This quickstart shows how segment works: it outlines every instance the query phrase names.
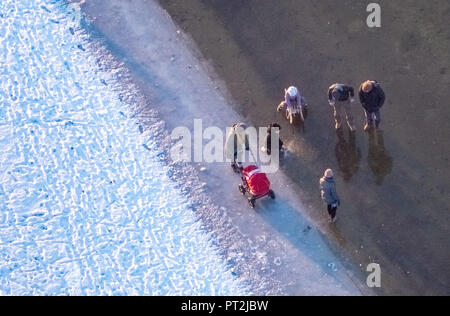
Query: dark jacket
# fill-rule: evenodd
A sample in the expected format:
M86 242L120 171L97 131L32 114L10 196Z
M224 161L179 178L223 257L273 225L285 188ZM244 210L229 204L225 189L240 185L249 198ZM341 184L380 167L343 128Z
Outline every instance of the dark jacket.
M362 84L360 87L359 91L359 95L360 101L364 109L370 113L374 112L380 109L383 105L385 101L385 94L380 85L375 80L373 87L373 88L369 93L365 93L362 89Z
M266 151L268 155L271 155L272 144L271 141L271 132L268 132L267 136L266 137ZM281 151L283 146L283 142L280 138L279 140L279 151Z
M353 87L349 86L350 85L340 84L336 83L331 86L330 87L328 91L328 97L329 101L335 100L336 101L345 101L349 99L350 97L354 98L354 91Z

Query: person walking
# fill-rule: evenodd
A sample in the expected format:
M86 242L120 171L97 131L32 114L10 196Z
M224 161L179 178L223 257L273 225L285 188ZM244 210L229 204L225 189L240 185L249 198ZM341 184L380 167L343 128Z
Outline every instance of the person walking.
M249 140L248 136L246 132L247 126L245 123L240 122L233 125L228 134L226 138L225 149L225 157L231 161L231 166L234 172L240 173L240 168L245 158L245 151L249 151Z
M354 91L353 87L345 84L335 83L329 87L328 94L328 99L330 106L332 106L334 110L335 126L336 130L340 129L342 125L342 117L345 116L347 121L347 124L351 132L355 132L355 128L353 116L351 112L351 105L354 101Z
M324 175L320 180L320 191L322 200L326 203L328 213L330 217L330 223L336 222L336 216L337 208L340 204L340 199L337 193L336 188L336 184L334 180L334 175L332 169L327 169L324 174Z
M365 112L366 119L366 123L364 127L364 131L370 131L374 125L378 129L381 121L380 108L384 105L385 99L385 94L378 81L368 80L361 84L359 91L359 95L360 101Z

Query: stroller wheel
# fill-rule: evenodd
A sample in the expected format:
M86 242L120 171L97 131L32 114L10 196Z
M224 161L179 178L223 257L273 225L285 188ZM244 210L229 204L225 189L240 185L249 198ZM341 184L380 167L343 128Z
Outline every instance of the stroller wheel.
M255 207L255 203L256 199L254 197L250 197L249 199L248 197L248 201L251 208L254 208Z
M269 196L271 199L275 199L275 194L273 190L269 190Z
M246 191L243 185L241 184L238 185L239 190L243 196L244 194L245 196Z

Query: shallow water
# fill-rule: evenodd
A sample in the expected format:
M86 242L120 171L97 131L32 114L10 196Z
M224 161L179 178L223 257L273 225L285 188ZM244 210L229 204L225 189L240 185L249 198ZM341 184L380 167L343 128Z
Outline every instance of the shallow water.
M100 69L87 37L73 23L73 17L62 1L29 0L23 1L5 0L0 3L0 271L0 294L5 295L229 295L247 294L245 286L232 275L188 204L167 176L156 142L149 133L142 132L122 96L131 93L118 85L115 72L105 72Z
M450 155L448 143L449 127L449 87L450 33L447 27L450 3L444 0L429 2L415 0L378 2L382 8L382 28L373 30L366 26L367 2L346 0L300 1L214 1L193 0L189 1L158 0L180 29L194 40L203 58L208 61L223 81L234 100L234 108L248 124L263 126L276 121L282 126L281 137L292 154L281 169L295 184L292 188L297 191L303 203L311 206L306 212L343 254L364 268L373 261L382 265L383 282L377 294L418 295L448 294L450 289L449 248L445 243L450 233L450 200L446 190L450 185L447 168ZM370 134L363 133L364 115L359 101L353 104L352 113L357 123L355 136L335 132L333 114L327 100L327 87L336 82L345 82L358 88L360 83L370 78L379 81L386 93L386 103L382 110L382 133ZM308 100L309 110L305 125L292 127L275 109L283 97L283 89L292 84L297 85ZM323 220L325 210L317 192L318 180L327 168L334 169L342 204L337 225L331 226Z

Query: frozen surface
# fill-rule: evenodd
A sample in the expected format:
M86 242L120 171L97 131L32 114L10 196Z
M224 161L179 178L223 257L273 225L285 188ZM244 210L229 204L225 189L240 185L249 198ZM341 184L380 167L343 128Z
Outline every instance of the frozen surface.
M88 38L71 25L72 16L65 13L65 6L62 1L29 0L1 0L0 6L0 295L92 295L96 294L135 295L236 295L248 293L246 287L230 272L208 234L204 231L187 201L167 176L167 167L161 159L161 153L156 144L135 122L126 103L121 101L122 96L133 91L122 91L113 74L101 71L96 62L97 56L91 52Z
M257 201L256 209L252 210L237 189L239 178L226 163L208 163L182 164L169 161L170 176L179 186L208 230L235 274L249 283L252 293L263 295L359 295L365 288L365 275L358 274L351 264L344 265L342 259L327 242L326 237L308 217L306 209L312 207L302 201L301 192L294 191L292 181L281 172L269 175L277 200L263 199ZM114 55L125 63L139 89L156 109L160 118L164 120L166 133L181 125L192 129L194 119L202 119L204 128L215 126L223 130L234 123L245 120L232 110L230 105L233 101L226 92L226 86L220 82L205 60L197 52L194 44L173 22L168 14L153 0L126 0L120 1L86 1L82 8L90 24L86 27L92 37L105 44ZM145 127L145 116L139 114L141 123ZM327 221L325 206L322 220ZM163 141L163 147L167 148L168 141Z

